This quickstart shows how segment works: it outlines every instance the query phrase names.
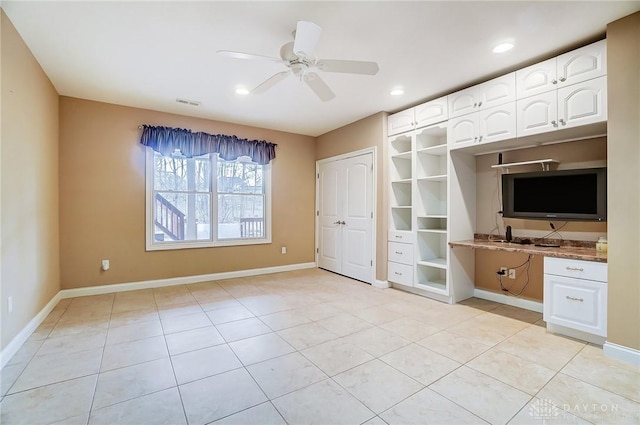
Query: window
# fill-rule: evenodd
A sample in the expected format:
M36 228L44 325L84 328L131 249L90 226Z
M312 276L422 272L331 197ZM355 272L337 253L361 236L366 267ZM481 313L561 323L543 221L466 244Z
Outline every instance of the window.
M231 161L222 160L216 153L190 158L184 157L178 150L170 156L164 156L147 148L147 250L174 249L266 243L270 243L270 179L269 166L253 163L247 156Z

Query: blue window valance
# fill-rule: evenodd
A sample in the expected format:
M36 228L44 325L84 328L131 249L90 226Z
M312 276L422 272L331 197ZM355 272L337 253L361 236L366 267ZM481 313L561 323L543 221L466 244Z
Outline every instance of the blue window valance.
M264 141L243 139L232 135L215 135L202 132L196 132L186 129L157 126L144 125L140 141L142 145L150 147L155 151L167 156L172 154L178 149L183 156L190 157L204 155L210 153L218 153L221 158L231 161L243 156L249 156L254 163L265 165L275 158L275 152L276 144Z

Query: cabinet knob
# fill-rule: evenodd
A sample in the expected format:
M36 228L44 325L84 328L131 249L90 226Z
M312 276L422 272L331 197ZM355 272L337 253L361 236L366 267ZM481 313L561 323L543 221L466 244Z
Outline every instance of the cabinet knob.
M557 127L557 122L554 120L552 120L551 123L554 127Z
M478 103L478 107L482 106L482 101L481 101L479 102Z
M479 138L479 142L482 142L483 136L480 136Z
M560 77L560 82L562 82L566 81L566 77Z
M478 104L477 102L473 104L474 109L475 108L479 105Z
M559 82L555 79L554 79L550 82L555 85L556 84Z
M560 119L559 121L561 125L564 125L562 126L566 125L566 123L564 119Z

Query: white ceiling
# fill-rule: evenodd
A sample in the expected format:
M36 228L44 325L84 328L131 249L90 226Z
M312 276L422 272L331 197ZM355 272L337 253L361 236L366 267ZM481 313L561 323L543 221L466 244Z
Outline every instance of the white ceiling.
M607 23L640 10L640 1L543 1L495 2L349 1L165 2L132 1L118 2L3 1L3 8L61 95L230 122L315 136L381 111L393 112L572 48L604 36ZM381 70L374 77L322 72L322 77L337 95L329 102L321 102L307 86L290 76L265 94L240 96L233 91L240 85L253 88L272 75L285 69L281 64L230 59L216 54L217 50L231 50L278 57L281 45L292 40L292 33L298 20L312 20L323 29L316 52L319 58L377 61ZM514 40L516 46L512 51L499 55L490 52L493 46L506 39ZM175 103L177 98L201 101L200 108ZM391 97L388 92L397 85L405 88L405 95Z

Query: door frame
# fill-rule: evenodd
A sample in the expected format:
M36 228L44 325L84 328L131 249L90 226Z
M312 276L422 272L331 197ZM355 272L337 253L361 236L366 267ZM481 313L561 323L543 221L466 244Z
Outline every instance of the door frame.
M377 173L377 147L371 147L319 160L316 161L316 167L315 172L316 176L315 183L315 209L316 213L315 220L315 261L316 269L318 266L319 244L319 212L320 208L319 189L319 169L321 164L338 161L367 154L372 154L372 197L372 211L373 215L372 222L372 242L371 247L372 269L372 274L370 284L375 287L376 282L377 260L376 262L377 228Z

